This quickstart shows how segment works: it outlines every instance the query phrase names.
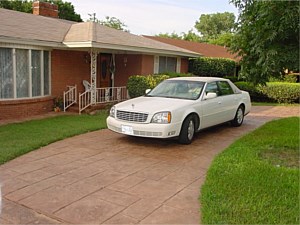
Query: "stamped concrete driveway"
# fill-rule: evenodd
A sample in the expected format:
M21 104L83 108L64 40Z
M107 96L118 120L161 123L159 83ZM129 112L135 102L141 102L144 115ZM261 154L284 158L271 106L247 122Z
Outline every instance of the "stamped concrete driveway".
M215 155L220 152L238 138L268 121L276 118L294 115L299 116L299 107L253 107L252 112L245 119L244 125L238 128L233 128L228 125L222 125L199 133L191 145L180 145L173 141L167 141L127 137L104 130L89 133L54 143L4 164L0 168L0 176L2 188L2 202L0 222L14 224L55 224L59 223L70 224L198 224L200 220L199 205L198 200L200 187L204 180L206 172Z

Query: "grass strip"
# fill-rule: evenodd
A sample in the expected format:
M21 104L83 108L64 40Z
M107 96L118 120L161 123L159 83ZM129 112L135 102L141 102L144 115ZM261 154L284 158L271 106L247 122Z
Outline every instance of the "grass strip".
M0 126L0 165L19 156L40 148L56 141L60 140L80 134L101 129L106 128L106 122L107 112L102 112L95 115L65 115L59 116L38 120L33 120L20 123L11 124Z
M208 171L205 183L202 187L200 197L202 221L203 224L299 224L299 182L300 175L299 170L299 116L269 122L260 128L238 140L223 152L216 157Z

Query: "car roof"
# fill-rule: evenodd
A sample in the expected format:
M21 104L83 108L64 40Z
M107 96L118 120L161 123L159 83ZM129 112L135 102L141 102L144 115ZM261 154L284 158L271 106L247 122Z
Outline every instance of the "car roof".
M221 81L227 81L227 79L216 77L203 77L194 76L190 77L181 77L171 78L167 80L175 80L190 81L197 81L206 82Z

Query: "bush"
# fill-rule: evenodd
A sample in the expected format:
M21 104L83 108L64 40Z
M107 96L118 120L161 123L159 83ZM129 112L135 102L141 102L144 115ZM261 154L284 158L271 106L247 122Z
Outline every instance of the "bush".
M130 98L134 98L136 97L143 96L144 95L146 90L148 89L152 89L158 84L162 81L169 78L169 76L167 75L150 75L146 76L138 75L133 75L135 76L130 76L128 80L127 87L129 94Z
M234 72L236 65L235 61L230 59L222 58L201 57L198 58L189 60L189 71L195 75L200 76L219 77L230 76L235 73Z
M228 79L234 83L236 82L243 81L245 80L237 76L225 76L222 78Z
M186 73L188 74L184 73L169 72L165 72L161 74L157 74L160 75L165 75L169 76L169 78L181 77L185 77L194 76L190 73Z
M267 96L274 101L280 103L289 103L287 104L294 103L299 103L300 101L300 84L292 83L283 83L275 82L273 83L268 83L267 86L260 87L260 89L261 93Z
M299 75L291 74L286 74L288 75L284 75L281 77L277 78L271 77L269 81L272 82L282 82L293 83L297 83L299 80Z
M246 82L236 82L235 84L239 89L247 91L250 94L252 101L261 102L269 102L286 103L290 104L291 103L299 103L300 99L300 84L292 83L274 82L270 82L265 86L254 86L253 84Z

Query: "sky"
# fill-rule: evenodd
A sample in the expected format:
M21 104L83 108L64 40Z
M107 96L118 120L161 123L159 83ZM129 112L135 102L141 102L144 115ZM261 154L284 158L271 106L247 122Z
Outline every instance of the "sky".
M69 0L74 6L75 12L81 15L81 18L85 21L91 17L88 14L96 13L96 18L100 20L104 20L106 16L118 18L121 22L125 23L126 27L131 33L139 35L156 35L160 33L174 33L181 34L182 32L186 33L194 27L196 21L199 20L201 14L210 14L220 12L233 12L237 18L238 10L231 4L229 4L229 0Z

